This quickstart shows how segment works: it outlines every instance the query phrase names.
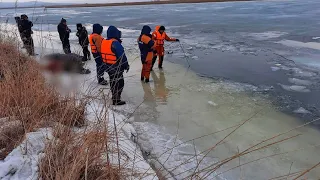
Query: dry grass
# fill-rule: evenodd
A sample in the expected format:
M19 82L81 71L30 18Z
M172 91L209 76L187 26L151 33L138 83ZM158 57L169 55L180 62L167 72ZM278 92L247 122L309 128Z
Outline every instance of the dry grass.
M82 99L80 100L75 97L61 97L55 88L46 83L45 79L37 62L21 53L14 44L11 45L4 42L0 43L1 54L0 55L0 70L3 76L0 82L0 116L2 121L0 131L0 159L4 159L14 148L21 143L26 133L34 131L38 128L52 126L55 139L49 141L45 149L45 155L42 159L39 166L40 170L40 177L43 179L120 179L121 175L119 167L115 168L107 161L108 151L107 146L108 140L107 127L103 128L99 131L75 132L73 127L83 127L85 124L85 110L87 101Z
M106 131L97 132L77 133L64 129L67 127L60 127L60 132L59 138L52 141L47 144L45 152L45 157L41 160L40 165L40 173L39 178L44 179L71 179L75 180L86 179L120 179L120 170L110 165L106 158L101 158L108 156L106 149L108 141L108 137Z

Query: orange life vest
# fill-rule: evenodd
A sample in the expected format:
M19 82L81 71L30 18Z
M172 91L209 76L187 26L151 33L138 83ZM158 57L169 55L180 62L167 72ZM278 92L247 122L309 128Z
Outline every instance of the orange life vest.
M164 45L164 41L166 37L166 33L164 31L162 34L158 31L154 32L156 33L156 42L157 46L163 46Z
M102 39L103 39L101 35L97 34L90 34L89 38L89 42L91 47L91 52L94 53L98 53L98 51L95 43L93 39L96 35L97 36Z
M115 53L112 52L112 44L114 41L118 41L116 39L112 39L106 40L108 39L103 39L101 45L101 54L103 62L109 64L116 64L117 60L117 58L115 54Z

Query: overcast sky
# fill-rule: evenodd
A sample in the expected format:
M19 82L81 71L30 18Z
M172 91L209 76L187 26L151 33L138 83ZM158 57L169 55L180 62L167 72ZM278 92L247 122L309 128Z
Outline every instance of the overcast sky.
M146 0L96 0L92 1L88 0L39 0L37 1L46 2L69 2L78 3L76 2L81 3L105 3L122 2L126 2L143 1L148 1ZM0 0L0 4L2 2L15 2L15 0ZM29 0L18 0L18 2L27 2L31 0Z

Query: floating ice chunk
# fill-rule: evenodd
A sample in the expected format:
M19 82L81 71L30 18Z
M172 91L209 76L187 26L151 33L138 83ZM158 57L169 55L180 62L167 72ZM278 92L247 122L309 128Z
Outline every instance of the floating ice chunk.
M194 47L190 47L186 48L186 50L192 50L193 48Z
M268 32L254 33L249 33L247 36L253 37L254 39L259 40L266 40L280 37L287 34L286 32L272 31L266 31Z
M308 80L304 80L296 78L289 78L289 82L297 85L308 86L312 84L312 82Z
M208 105L209 104L213 106L217 106L219 104L216 104L216 103L212 101L208 101Z
M282 68L276 67L271 67L272 72L273 71L277 71L281 69Z
M197 56L191 56L193 57L191 58L196 60L200 58Z
M309 77L316 76L316 73L308 71L304 71L298 68L292 68L293 72L294 70L294 75L300 77Z
M314 37L311 39L315 40L320 39L320 37Z
M311 114L311 112L307 110L302 107L299 108L293 111L294 113L301 114Z
M292 85L293 86L287 85L279 84L284 90L296 92L302 92L307 93L305 92L310 92L310 90L305 87L307 86Z
M277 63L276 62L275 66L281 66L283 64Z

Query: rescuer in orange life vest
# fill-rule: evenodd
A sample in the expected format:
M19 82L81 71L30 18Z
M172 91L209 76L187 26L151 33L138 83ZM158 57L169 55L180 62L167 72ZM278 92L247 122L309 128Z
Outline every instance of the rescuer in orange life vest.
M140 51L141 56L142 68L141 77L141 81L145 81L147 83L149 82L150 72L152 67L153 53L155 46L155 42L151 39L152 37L151 32L151 28L148 26L143 26L141 33L141 34L138 39L138 43Z
M159 57L159 61L158 65L159 69L163 69L162 68L164 57L164 41L178 41L180 40L175 38L171 38L166 34L165 29L165 27L163 26L157 26L155 30L152 34L152 38L156 43L156 48L154 56L152 61L152 65L151 72L157 58L158 55Z
M106 70L109 75L110 86L112 94L113 105L122 105L126 104L126 102L121 100L121 94L123 90L124 86L124 82L123 73L126 69L127 73L129 70L129 66L126 55L125 54L123 46L120 44L122 43L121 38L121 32L117 28L113 26L109 26L108 30L107 31L107 39L103 39L101 45L101 56L103 61L106 65Z
M102 60L101 55L101 45L103 38L101 35L103 31L103 27L99 24L94 24L93 26L93 30L92 34L89 37L89 42L91 47L91 51L96 63L97 76L98 82L101 85L106 85L108 84L106 80L105 80L103 76L106 69L106 67Z

